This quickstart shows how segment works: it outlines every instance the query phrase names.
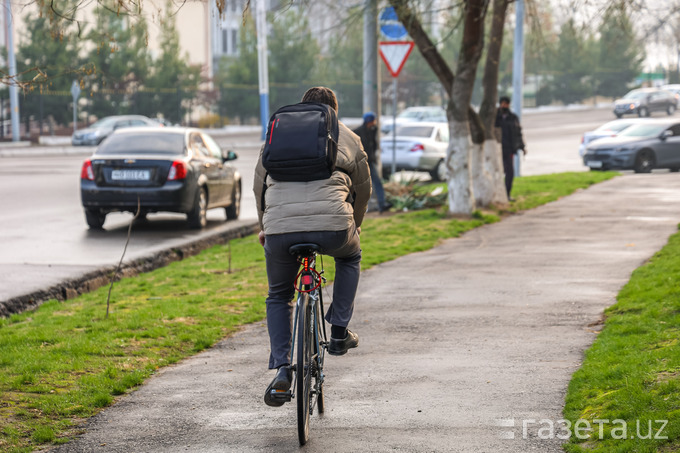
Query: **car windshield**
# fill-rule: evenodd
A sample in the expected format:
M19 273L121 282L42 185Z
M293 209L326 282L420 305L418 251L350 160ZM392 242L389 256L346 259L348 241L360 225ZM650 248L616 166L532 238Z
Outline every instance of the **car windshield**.
M616 121L612 121L603 125L595 130L600 132L605 131L619 132L631 126L633 123L625 121L623 122Z
M407 109L398 115L399 118L410 119L416 119L421 117L425 113L421 110L409 110Z
M107 118L103 118L97 121L90 126L90 128L112 128L115 123L120 118L108 117Z
M635 92L630 92L626 94L623 98L623 99L636 100L643 99L650 93L642 92L637 92L633 91Z
M401 126L396 129L396 136L421 137L431 137L433 130L433 126Z
M97 149L96 154L159 154L174 155L183 154L185 145L183 133L156 133L144 132L142 133L134 133L114 134Z
M621 132L618 136L633 137L649 137L658 136L664 130L668 127L667 125L649 124L638 124L630 127Z

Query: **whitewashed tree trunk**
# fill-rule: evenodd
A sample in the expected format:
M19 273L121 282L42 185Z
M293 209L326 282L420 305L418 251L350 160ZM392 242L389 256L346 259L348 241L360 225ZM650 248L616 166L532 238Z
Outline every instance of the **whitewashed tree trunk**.
M504 205L508 203L508 199L505 184L505 177L501 151L498 142L494 140L485 140L483 144L484 162L486 173L490 176L491 188L491 192L490 203L497 205ZM489 206L487 204L483 206Z
M475 201L472 183L471 172L471 142L468 122L461 122L449 119L450 139L447 154L446 165L449 173L448 186L449 213L457 215L471 215L475 209Z
M479 144L473 143L471 146L471 175L473 183L473 190L475 201L477 207L484 207L489 205L491 201L493 193L493 183L492 174L489 173L485 160L486 159L484 145L486 144Z

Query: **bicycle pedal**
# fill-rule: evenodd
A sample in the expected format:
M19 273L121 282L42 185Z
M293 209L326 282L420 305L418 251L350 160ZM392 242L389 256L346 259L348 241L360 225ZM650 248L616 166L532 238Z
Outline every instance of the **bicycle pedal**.
M272 400L282 402L290 402L292 397L292 393L289 389L288 391L272 389L271 392L271 396Z

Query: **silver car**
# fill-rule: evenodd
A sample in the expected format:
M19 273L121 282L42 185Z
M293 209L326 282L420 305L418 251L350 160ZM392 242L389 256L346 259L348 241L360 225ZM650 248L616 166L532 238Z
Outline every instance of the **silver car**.
M655 168L668 168L672 171L678 171L680 167L680 120L649 120L629 127L615 137L599 139L588 146L583 158L584 164L594 170L623 169L632 169L637 173L648 173Z
M97 146L115 130L130 127L141 127L145 126L162 127L162 124L147 117L142 115L121 115L105 117L97 121L87 128L75 132L72 136L72 146Z
M396 125L398 126L412 122L439 122L448 123L446 111L442 107L436 106L415 106L413 107L409 107L396 116ZM383 117L383 124L380 130L384 133L389 133L392 131L394 124L394 120L390 119L385 121Z
M395 137L391 134L383 135L380 142L381 148L381 157L384 177L388 177L391 172L394 152L395 156L396 170L408 170L429 172L434 181L446 181L447 174L444 162L449 142L449 131L447 123L431 122L417 122L397 126Z
M610 137L614 137L629 127L647 119L621 119L608 122L592 131L585 132L582 138L579 148L579 156L582 157L585 153L587 146L593 141L601 138Z

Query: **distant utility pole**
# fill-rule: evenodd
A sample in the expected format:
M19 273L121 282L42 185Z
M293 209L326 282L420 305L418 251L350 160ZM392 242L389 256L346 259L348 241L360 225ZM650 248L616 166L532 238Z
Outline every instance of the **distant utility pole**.
M363 97L362 114L369 111L374 112L378 121L378 127L381 127L380 121L381 113L379 68L378 61L378 28L377 21L378 11L377 0L365 0L364 9L364 37L363 60ZM375 162L378 173L382 176L382 166L379 152L376 152ZM376 134L376 149L380 150L380 134Z
M257 0L256 17L257 47L258 53L258 74L260 102L260 116L262 128L261 139L265 139L269 118L269 92L268 69L267 44L266 4L266 0Z
M18 95L16 82L17 73L13 39L13 21L10 0L5 0L5 19L7 38L9 76L15 78L10 80L9 87L9 91L11 114L12 141L16 142L20 140L19 109Z
M365 0L364 9L364 36L363 59L363 112L372 111L375 113L378 119L380 115L379 91L380 81L378 77L378 34L377 19L378 13L377 0Z
M516 20L514 37L513 60L513 84L512 109L521 121L522 114L523 98L524 66L524 14L524 0L516 0ZM514 166L515 168L515 176L520 176L520 156L518 152L515 156Z

